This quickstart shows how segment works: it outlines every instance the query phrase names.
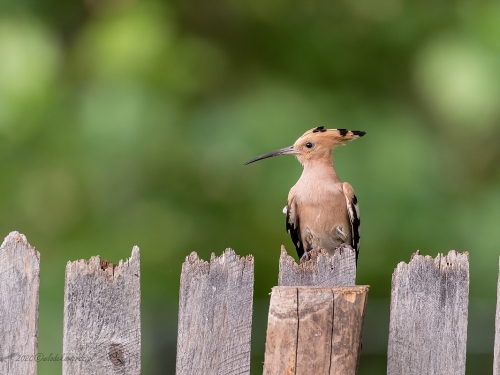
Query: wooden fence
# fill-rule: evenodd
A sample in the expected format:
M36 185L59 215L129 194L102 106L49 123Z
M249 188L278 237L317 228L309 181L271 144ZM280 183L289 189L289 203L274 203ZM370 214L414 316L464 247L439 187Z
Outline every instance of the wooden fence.
M282 249L279 267L278 285L272 289L268 319L264 368L264 375L274 374L356 374L362 345L361 336L365 309L367 305L368 286L355 286L356 269L354 251L347 246L332 257L322 252L314 252L310 260L299 265ZM394 271L392 282L387 374L392 375L464 375L465 369L469 276L469 254L451 251L445 256L440 254L435 258L414 254L408 264L401 262ZM130 258L116 265L103 261L98 257L68 263L66 268L62 370L64 375L141 374L140 282L139 248L134 247ZM205 375L249 374L254 275L254 260L252 256L241 257L228 248L220 257L212 256L210 262L202 261L194 252L186 258L182 268L180 294L176 374ZM0 374L36 375L37 369L38 305L40 255L19 232L11 232L0 247ZM494 358L494 375L500 375L500 305L497 306Z

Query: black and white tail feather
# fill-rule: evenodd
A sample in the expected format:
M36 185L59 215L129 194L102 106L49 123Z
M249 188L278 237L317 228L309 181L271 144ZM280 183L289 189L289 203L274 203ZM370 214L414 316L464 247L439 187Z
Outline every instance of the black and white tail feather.
M350 225L351 223L351 247L355 250L356 256L356 265L358 258L359 254L360 234L360 220L359 207L356 195L352 195L354 196L350 200L346 194L347 211L348 210Z
M295 202L292 198L292 201L282 210L286 215L286 229L290 236L298 254L299 260L304 256L305 251L300 231L300 225L298 216L295 212Z

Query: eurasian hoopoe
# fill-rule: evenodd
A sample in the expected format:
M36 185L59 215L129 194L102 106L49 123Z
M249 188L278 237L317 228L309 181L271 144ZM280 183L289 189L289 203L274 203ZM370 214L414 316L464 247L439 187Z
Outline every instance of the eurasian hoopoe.
M300 260L308 258L308 252L317 248L322 248L332 255L336 248L345 243L350 245L356 252L356 263L359 254L360 228L360 219L358 203L353 189L349 183L340 181L335 170L332 154L334 148L349 141L365 135L364 131L351 131L344 129L326 129L322 126L307 131L291 146L264 154L245 163L249 164L259 160L275 156L289 154L294 154L303 166L302 175L289 192L287 205L283 211L286 215L286 227L296 248Z

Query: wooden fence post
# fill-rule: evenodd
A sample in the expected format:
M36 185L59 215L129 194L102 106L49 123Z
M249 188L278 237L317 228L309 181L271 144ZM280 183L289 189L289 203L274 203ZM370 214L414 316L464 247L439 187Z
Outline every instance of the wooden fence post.
M233 250L227 249L219 258L212 254L210 263L200 260L195 252L188 256L182 267L179 308L176 375L244 375L250 373L250 355L254 274L254 261L252 256L238 257Z
M336 251L333 256L328 255L325 250L314 250L310 252L310 260L297 264L293 258L287 254L286 247L282 246L281 251L278 282L278 286L354 286L356 278L356 265L355 250L346 245Z
M368 290L369 286L355 286L356 270L355 251L347 245L336 251L332 257L323 250L310 251L310 259L299 264L288 254L282 245L278 283L272 290L268 321L264 369L264 375L301 374L355 375L357 371L361 346L361 335Z
M40 253L28 243L25 236L17 232L11 232L5 239L0 248L0 374L21 375L37 375L37 361L39 298L39 283Z
M468 253L461 254L451 250L446 257L440 254L435 258L414 254L408 264L403 262L399 263L393 275L392 282L390 324L388 352L388 375L465 375L469 279L469 266Z
M361 337L365 307L369 286L333 287L292 287L277 286L272 291L267 330L264 375L281 375L285 374L296 375L322 374L329 375L353 375L357 373L361 344Z
M497 288L497 303L496 307L495 330L494 353L494 358L493 375L500 375L500 271L499 273ZM499 272L500 270L500 260L499 262Z
M140 307L140 270L139 247L134 247L130 258L126 262L121 261L116 265L103 260L102 264L99 256L93 257L88 261L82 260L67 262L64 307L63 368L63 375L99 375L106 374L139 375L141 366L140 358L141 348Z

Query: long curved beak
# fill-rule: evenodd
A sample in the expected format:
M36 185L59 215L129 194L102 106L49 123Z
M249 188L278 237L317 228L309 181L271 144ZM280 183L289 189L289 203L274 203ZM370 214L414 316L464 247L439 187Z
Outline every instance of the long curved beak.
M246 162L245 165L264 159L276 156L288 154L296 154L300 153L292 146L288 146L290 147L283 148L278 150L272 151L257 157Z

